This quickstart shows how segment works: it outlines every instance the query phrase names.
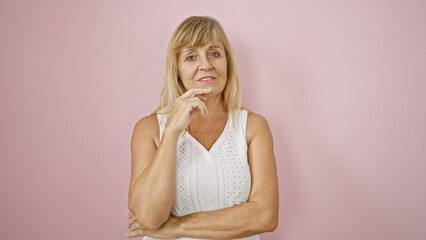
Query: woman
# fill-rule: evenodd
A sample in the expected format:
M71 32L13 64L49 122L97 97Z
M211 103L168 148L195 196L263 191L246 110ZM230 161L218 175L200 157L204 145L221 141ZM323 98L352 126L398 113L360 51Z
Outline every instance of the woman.
M267 121L261 116L241 107L241 88L233 51L222 27L216 20L210 17L193 16L184 20L173 33L168 47L166 79L161 94L161 103L154 113L139 120L135 125L131 142L132 162L128 204L129 210L129 232L126 237L147 236L143 239L260 239L258 234L275 230L278 223L278 186L272 136Z

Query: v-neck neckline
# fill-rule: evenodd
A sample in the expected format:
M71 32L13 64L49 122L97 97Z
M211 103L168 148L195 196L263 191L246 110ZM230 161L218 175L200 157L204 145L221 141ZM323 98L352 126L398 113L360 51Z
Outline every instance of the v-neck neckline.
M228 113L228 118L225 126L221 134L220 135L213 144L211 148L208 150L196 139L187 131L186 131L184 136L186 135L188 138L190 140L202 151L205 153L211 154L215 149L217 145L219 145L222 140L228 131L228 127L230 119L230 117Z

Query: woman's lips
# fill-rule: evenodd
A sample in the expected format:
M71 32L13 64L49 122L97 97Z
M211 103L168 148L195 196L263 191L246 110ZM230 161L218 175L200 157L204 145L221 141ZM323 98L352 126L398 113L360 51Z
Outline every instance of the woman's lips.
M199 80L198 81L198 82L207 83L208 83L212 82L216 79L212 77L205 77L207 78L203 78Z

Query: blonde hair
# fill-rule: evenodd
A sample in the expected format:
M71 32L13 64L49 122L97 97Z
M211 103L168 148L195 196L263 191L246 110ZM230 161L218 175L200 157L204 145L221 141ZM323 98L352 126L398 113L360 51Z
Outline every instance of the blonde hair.
M234 124L235 111L242 109L242 94L240 79L232 47L220 23L214 18L207 16L191 16L182 21L175 30L172 35L168 46L166 62L166 71L165 80L162 87L160 100L160 104L153 113L154 114L160 111L168 116L172 108L177 97L183 94L186 90L182 83L178 73L178 56L181 50L186 47L190 48L204 45L211 41L215 43L220 42L224 46L227 62L227 82L222 93L222 97L224 101L225 108L228 113L228 117L232 117L232 124Z

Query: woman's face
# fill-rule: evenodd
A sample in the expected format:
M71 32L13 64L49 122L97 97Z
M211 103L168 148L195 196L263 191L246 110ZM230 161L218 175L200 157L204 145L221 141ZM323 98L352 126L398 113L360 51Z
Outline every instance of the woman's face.
M210 42L206 44L207 45L191 48L183 48L178 56L178 65L179 75L186 90L193 88L213 88L213 92L208 95L214 95L221 94L227 82L227 61L224 48L222 44L214 44Z

